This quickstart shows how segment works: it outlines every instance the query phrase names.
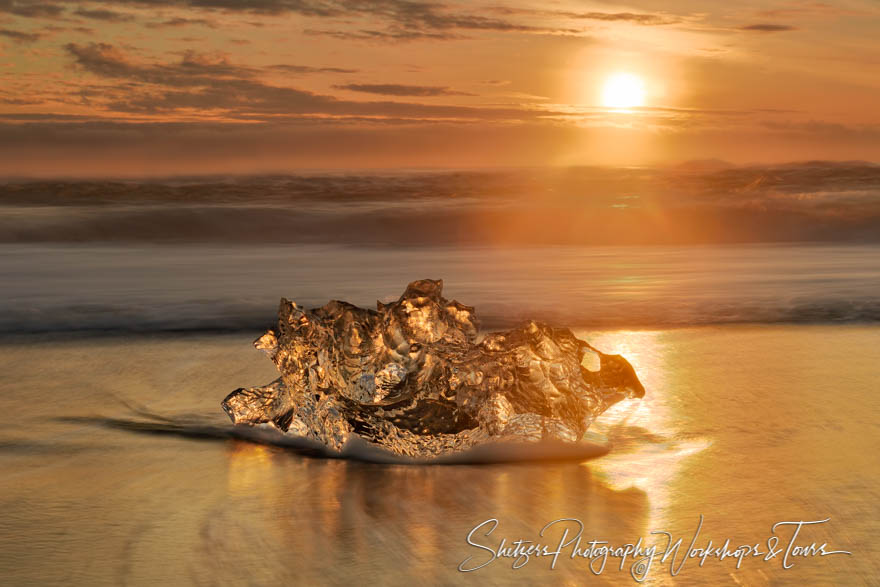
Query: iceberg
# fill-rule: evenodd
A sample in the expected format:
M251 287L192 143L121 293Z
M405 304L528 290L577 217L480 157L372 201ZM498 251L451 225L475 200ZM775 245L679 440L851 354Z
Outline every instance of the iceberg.
M273 428L281 433L319 443L341 454L349 444L365 442L398 456L425 459L449 456L484 444L552 442L569 444L581 442L591 423L607 409L623 399L644 397L645 391L630 363L620 355L604 354L569 331L531 320L512 330L480 334L474 308L442 297L442 280L424 279L410 283L397 301L367 309L336 300L309 311L282 297L276 325L253 343L273 360L281 376L266 386L235 389L222 402L222 407L234 424Z

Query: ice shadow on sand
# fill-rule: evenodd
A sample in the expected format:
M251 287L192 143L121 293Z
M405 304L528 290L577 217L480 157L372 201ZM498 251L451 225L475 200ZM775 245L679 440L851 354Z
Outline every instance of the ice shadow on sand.
M439 465L509 463L543 461L583 461L608 454L612 447L605 436L588 433L579 444L548 440L536 443L486 443L458 453L434 458L414 458L397 455L365 440L354 434L340 451L336 451L315 440L287 435L270 426L220 425L214 420L198 414L180 414L169 416L154 413L144 409L128 406L133 417L81 416L67 416L55 418L56 421L79 425L94 426L137 434L169 436L193 440L236 440L284 448L306 457L340 459L383 464Z

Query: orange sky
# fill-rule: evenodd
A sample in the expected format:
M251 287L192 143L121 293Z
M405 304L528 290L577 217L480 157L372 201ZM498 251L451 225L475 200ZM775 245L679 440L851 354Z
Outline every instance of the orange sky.
M273 171L319 168L468 167L539 165L641 165L714 157L740 163L814 159L880 159L880 4L874 0L827 2L586 1L444 2L389 0L137 0L94 2L0 0L0 173L7 175L101 174L109 175ZM621 70L640 77L645 86L645 107L621 112L600 105L602 83Z

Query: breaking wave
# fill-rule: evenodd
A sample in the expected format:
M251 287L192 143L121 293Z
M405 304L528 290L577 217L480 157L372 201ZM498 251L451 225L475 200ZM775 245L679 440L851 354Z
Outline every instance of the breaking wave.
M858 162L839 163L813 162L791 165L713 169L580 168L556 170L375 174L343 174L131 181L41 181L0 183L0 242L190 242L213 243L327 243L381 246L515 244L621 245L770 242L880 242L880 166Z
M688 306L686 301L678 307L610 304L585 308L511 310L478 301L481 328L487 329L510 328L523 320L531 318L574 328L660 328L731 324L812 324L880 322L880 299L809 301L794 304L730 305ZM263 304L219 302L213 305L200 301L163 306L146 307L138 304L59 306L35 310L0 309L0 332L11 333L72 332L115 333L161 333L216 333L233 332L256 333L273 325L277 300Z

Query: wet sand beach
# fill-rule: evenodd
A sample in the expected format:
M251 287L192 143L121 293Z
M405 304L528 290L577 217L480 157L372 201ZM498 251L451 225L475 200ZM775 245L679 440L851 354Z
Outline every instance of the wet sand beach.
M849 550L853 555L800 558L786 571L777 559L746 558L738 571L735 559L689 559L675 579L670 574L670 563L652 562L648 584L811 584L870 583L880 574L873 534L878 485L876 359L880 330L877 326L737 326L654 330L576 331L598 347L628 356L648 389L644 401L619 404L593 426L615 444L609 456L585 462L434 466L383 465L321 458L219 435L200 437L187 428L187 422L230 426L218 403L233 388L275 378L274 366L250 346L251 334L7 335L0 344L0 407L6 416L0 439L2 514L0 518L0 564L6 581L14 585L70 584L343 584L364 575L386 577L388 584L475 582L502 585L529 582L632 584L630 558L621 570L613 557L599 576L591 575L587 560L561 555L553 571L547 557L534 557L518 571L504 557L466 575L456 569L466 560L486 562L489 551L466 543L468 532L489 518L499 522L491 536L475 534L475 542L494 549L501 540L536 540L545 523L571 517L584 523L583 542L594 539L621 545L641 538L662 544L651 531L667 531L687 547L703 514L705 518L697 543L765 544L776 521L831 520L803 530L796 544L828 543L828 550ZM162 415L177 427L119 427L111 423L145 421L134 409ZM564 524L557 524L547 532L558 543ZM790 529L779 528L780 546L788 543Z

